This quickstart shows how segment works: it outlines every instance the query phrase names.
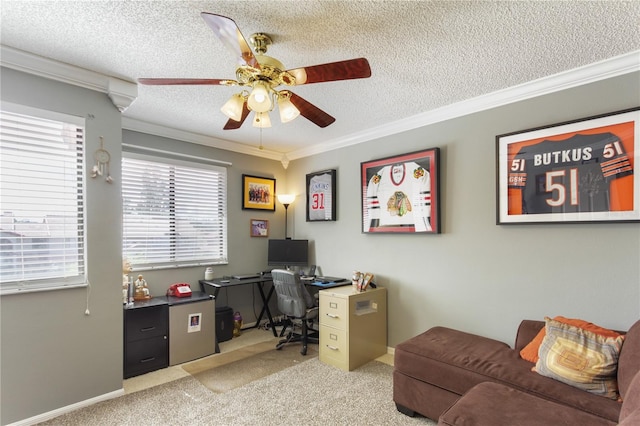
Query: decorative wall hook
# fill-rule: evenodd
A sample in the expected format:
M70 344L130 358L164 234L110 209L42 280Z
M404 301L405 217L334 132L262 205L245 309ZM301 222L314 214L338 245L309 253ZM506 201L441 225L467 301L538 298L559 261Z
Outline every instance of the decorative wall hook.
M109 165L110 159L110 155L108 151L103 148L103 138L104 137L100 136L100 148L95 151L94 155L95 163L92 169L91 176L93 178L106 174L105 182L112 183L114 179L110 176Z

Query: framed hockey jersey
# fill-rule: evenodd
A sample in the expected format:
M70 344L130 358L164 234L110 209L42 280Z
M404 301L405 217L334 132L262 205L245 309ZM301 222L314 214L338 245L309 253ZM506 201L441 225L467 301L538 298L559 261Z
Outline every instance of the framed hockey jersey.
M497 192L497 224L524 223L554 223L603 222L627 222L640 221L640 176L635 170L640 132L640 107L504 135L496 136Z
M439 188L439 147L361 163L362 233L440 233Z

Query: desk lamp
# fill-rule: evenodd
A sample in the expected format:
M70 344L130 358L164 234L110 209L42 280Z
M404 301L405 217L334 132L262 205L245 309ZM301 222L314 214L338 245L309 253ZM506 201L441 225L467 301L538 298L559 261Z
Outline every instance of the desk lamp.
M278 201L285 207L285 239L288 239L287 234L288 214L288 208L291 203L295 200L295 195L291 194L279 194L277 197Z

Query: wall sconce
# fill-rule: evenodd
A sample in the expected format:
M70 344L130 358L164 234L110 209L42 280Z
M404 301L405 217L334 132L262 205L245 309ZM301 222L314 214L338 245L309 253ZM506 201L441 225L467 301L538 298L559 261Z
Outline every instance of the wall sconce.
M288 209L289 205L293 203L295 200L295 195L291 194L279 194L277 197L278 201L285 207L285 239L288 239L287 235L288 213Z

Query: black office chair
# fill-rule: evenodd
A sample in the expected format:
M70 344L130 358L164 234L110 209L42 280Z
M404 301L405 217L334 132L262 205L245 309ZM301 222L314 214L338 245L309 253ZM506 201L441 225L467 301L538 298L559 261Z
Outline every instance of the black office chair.
M281 313L294 323L301 322L301 333L295 333L293 323L287 336L276 345L276 349L280 350L286 344L293 342L302 342L301 354L306 356L308 343L318 343L318 331L308 326L318 315L318 307L314 299L309 293L300 279L299 275L292 271L280 269L275 269L270 272L277 296L278 307Z

